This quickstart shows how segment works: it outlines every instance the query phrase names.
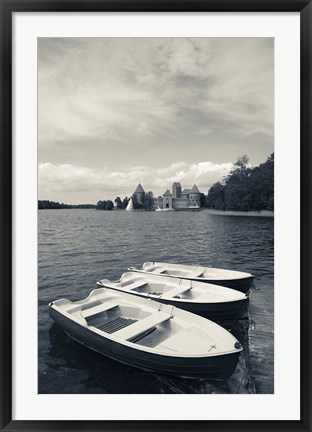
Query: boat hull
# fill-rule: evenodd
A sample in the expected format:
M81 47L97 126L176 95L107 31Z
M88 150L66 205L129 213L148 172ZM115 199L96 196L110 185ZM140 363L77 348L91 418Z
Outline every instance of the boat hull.
M239 358L240 352L235 352L216 356L202 357L187 357L169 356L149 352L130 347L104 337L98 334L70 319L50 306L49 311L51 318L68 334L75 340L85 346L116 361L142 369L159 373L194 378L205 378L215 380L226 380L231 376L235 369Z
M214 321L231 320L240 319L244 314L247 310L248 300L247 298L245 299L236 301L220 303L196 303L184 302L165 300L157 300L163 303L168 304L192 313L196 314Z
M249 291L253 284L254 276L244 278L236 279L215 280L207 279L193 279L202 282L213 284L229 288L231 288L246 294Z

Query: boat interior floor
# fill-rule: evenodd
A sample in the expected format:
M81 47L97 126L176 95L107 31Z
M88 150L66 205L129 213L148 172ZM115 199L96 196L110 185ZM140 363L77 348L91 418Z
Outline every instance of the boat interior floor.
M106 333L114 335L122 340L126 340L130 342L150 347L154 347L158 345L166 339L182 329L181 326L174 323L170 319L170 314L163 312L158 312L146 315L147 316L136 316L136 314L123 313L122 307L114 306L111 308L91 315L84 318L88 325L96 328Z

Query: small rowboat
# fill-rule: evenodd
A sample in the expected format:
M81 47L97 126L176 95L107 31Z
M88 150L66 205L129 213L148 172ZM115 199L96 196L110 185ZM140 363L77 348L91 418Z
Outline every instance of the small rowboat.
M97 286L116 290L116 291L129 293L141 297L150 298L197 314L213 320L231 320L241 318L244 313L247 309L248 300L245 294L235 290L211 284L176 278L169 278L165 276L132 272L128 272L123 274L119 280L115 281L104 279L97 282Z
M161 304L152 300L137 297L133 295L101 288L92 291L86 299L74 302L64 299L54 301L49 304L49 313L53 320L67 333L74 339L84 345L102 354L120 362L136 367L155 372L190 377L205 377L211 379L226 379L230 377L235 369L242 349L241 345L233 335L217 324L204 318L165 304Z
M127 270L138 272L165 276L191 280L219 285L237 290L246 294L252 285L254 277L252 274L248 273L224 269L206 267L178 264L155 262L147 262L143 264L142 268L137 268L131 267Z

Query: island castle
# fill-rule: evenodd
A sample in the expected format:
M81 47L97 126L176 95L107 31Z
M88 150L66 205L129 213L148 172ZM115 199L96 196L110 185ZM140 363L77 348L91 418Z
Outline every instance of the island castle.
M174 182L172 186L172 193L168 188L163 195L153 199L155 208L166 208L178 210L185 210L189 208L200 207L200 199L201 193L195 184L193 186L191 189L186 189L182 190L180 182ZM136 198L138 202L142 203L144 196L145 192L140 182L133 194Z

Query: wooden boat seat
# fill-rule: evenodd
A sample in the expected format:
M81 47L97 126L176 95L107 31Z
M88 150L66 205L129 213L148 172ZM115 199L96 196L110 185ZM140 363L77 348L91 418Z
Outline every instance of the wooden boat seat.
M164 267L157 267L152 271L158 274L160 274L165 272L168 270Z
M161 323L167 321L171 316L170 314L163 312L157 312L142 319L130 325L129 326L114 333L114 336L118 337L118 339L124 340L128 340L132 339L141 334Z
M91 316L111 309L118 306L120 304L116 303L110 302L106 302L84 310L81 310L81 316L82 314L83 318L87 318Z
M188 273L187 276L189 278L197 278L202 276L204 272L204 270L196 270L198 271Z
M143 280L138 280L131 283L132 284L121 286L124 288L131 290L142 287L147 284L147 282Z
M161 297L161 299L167 299L176 297L176 296L185 292L191 289L191 286L179 286L172 289L167 292L164 293Z

